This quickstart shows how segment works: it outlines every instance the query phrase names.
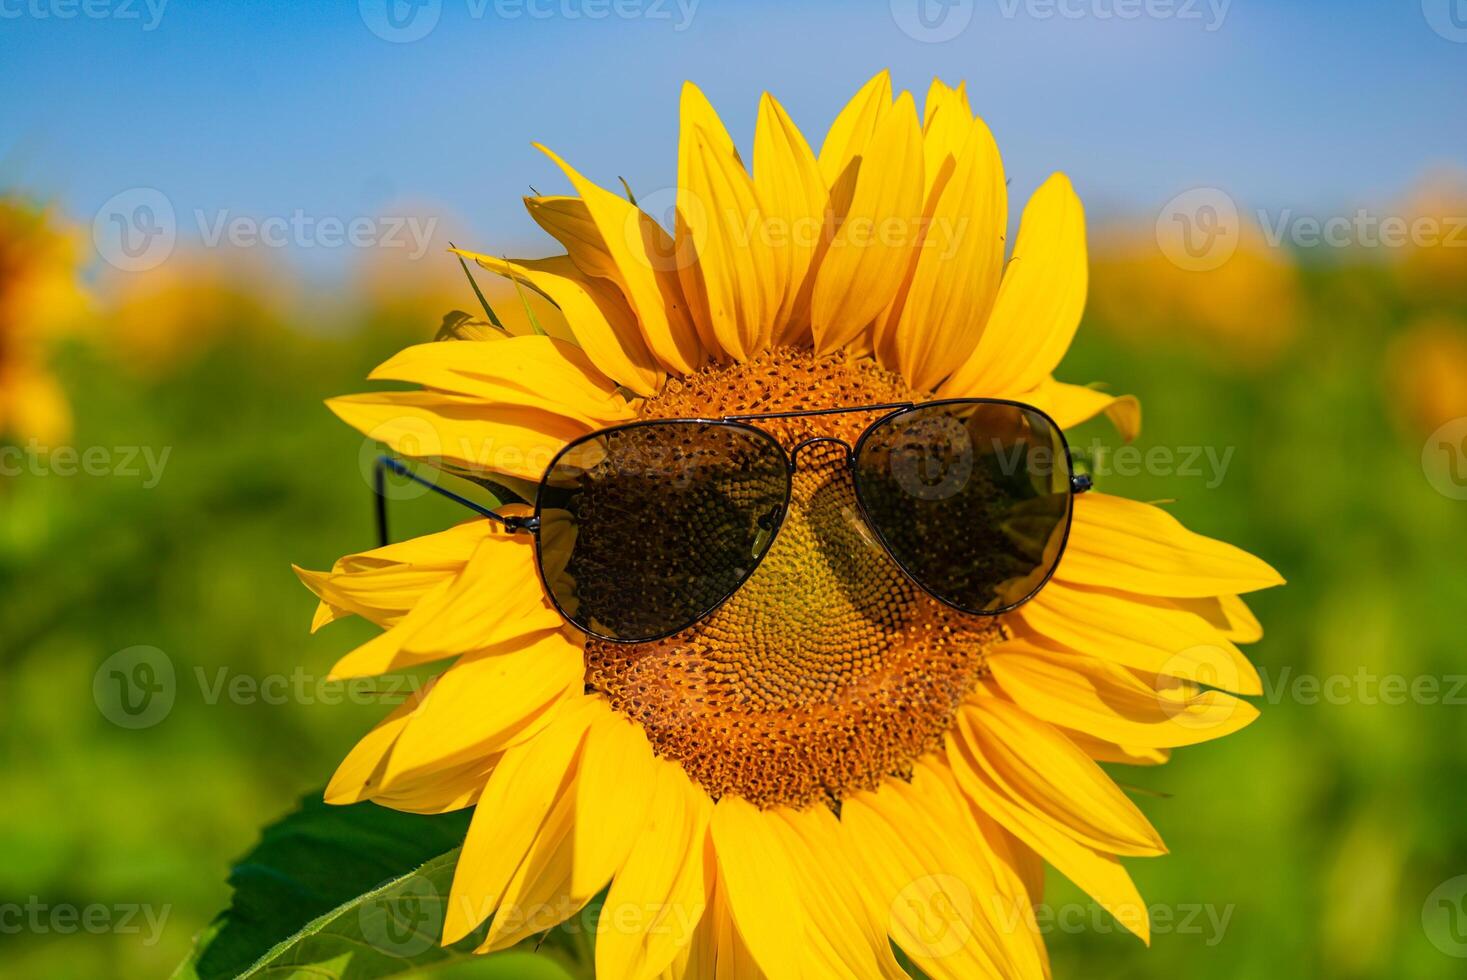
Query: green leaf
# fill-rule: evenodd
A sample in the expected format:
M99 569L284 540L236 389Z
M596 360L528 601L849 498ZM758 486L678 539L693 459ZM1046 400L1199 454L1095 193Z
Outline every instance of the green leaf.
M490 324L504 333L508 331L497 316L479 286L462 255L457 255L458 261L483 309ZM454 244L450 242L450 248L457 248Z
M594 927L594 911L553 930L529 951L512 951L486 956L472 954L487 933L487 923L449 948L438 945L460 846L473 811L469 810L434 816L406 814L369 803L328 807L317 792L304 798L299 809L262 832L261 840L233 869L228 880L235 890L232 903L196 941L193 955L173 973L173 980L214 980L225 977L273 977L281 975L357 980L413 974L503 980L564 980L587 969L586 943Z
M506 336L506 331L463 311L455 310L444 315L441 325L434 338L435 341L453 340L473 340L478 341L496 339Z
M471 811L429 816L401 813L369 803L328 807L317 792L304 798L298 810L262 832L260 842L233 867L228 879L235 892L231 905L199 940L193 956L178 975L206 980L240 975L274 957L318 955L331 976L385 976L386 957L370 941L361 946L363 928L385 930L381 945L391 948L393 932L382 918L383 902L410 902L414 893L452 879L453 860L466 833ZM330 971L325 953L340 946L336 953L354 952L355 965ZM324 931L320 941L309 940ZM347 936L353 927L359 935Z

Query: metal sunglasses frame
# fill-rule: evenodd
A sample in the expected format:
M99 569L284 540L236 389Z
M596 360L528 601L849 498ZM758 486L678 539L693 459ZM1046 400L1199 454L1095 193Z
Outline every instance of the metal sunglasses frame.
M1046 413L1031 404L1005 399L983 398L954 398L922 402L899 402L850 407L739 414L710 418L703 417L642 419L594 431L567 444L550 460L539 482L532 516L503 516L412 471L403 461L387 455L379 456L374 470L374 491L379 542L384 547L388 542L386 475L388 471L427 488L516 533L530 533L535 537L536 569L547 597L565 621L586 635L608 642L628 644L653 642L670 637L708 618L745 584L772 549L787 514L798 453L804 448L821 442L845 446L845 464L851 468L859 517L891 560L913 584L940 603L970 615L993 616L1005 614L1031 600L1052 578L1066 547L1073 520L1073 498L1093 487L1089 475L1075 473L1071 451L1062 428ZM784 498L767 544L746 573L730 589L709 606L677 627L656 635L632 639L606 635L577 622L563 607L546 580L540 534L545 484L563 457L582 444L617 432L645 426L670 424L716 425L750 432L770 443L784 462L786 481ZM1064 532L1057 555L1041 580L1024 597L999 609L975 610L943 597L919 580L893 550L881 528L870 517L855 464L869 437L879 428L915 411L945 405L997 405L1013 407L1044 419L1058 437L1067 474L1068 494ZM815 436L802 440L787 450L771 432L751 423L757 420L809 417L884 411L864 428L853 446L834 436Z

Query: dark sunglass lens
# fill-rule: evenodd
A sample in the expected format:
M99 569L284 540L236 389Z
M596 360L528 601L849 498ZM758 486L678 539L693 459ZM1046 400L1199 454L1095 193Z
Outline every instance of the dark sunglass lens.
M712 423L670 421L635 425L602 433L572 445L555 460L541 487L540 561L547 587L566 616L581 629L619 641L641 641L669 634L696 622L742 584L770 545L787 499L789 476L782 451L772 438L749 427Z
M1070 467L1061 432L1042 414L1020 406L988 402L938 403L899 414L876 424L862 444L855 463L858 495L870 521L895 559L923 589L969 612L1001 612L1025 600L1039 587L1057 562L1069 521Z

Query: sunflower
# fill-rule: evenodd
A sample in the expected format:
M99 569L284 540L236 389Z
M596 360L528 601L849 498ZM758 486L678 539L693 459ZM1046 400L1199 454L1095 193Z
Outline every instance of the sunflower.
M72 418L65 395L47 366L46 348L56 332L86 309L86 300L76 275L79 248L74 233L59 224L52 214L16 197L0 196L0 434L52 446L68 437Z
M1160 836L1098 763L1161 764L1171 748L1219 737L1250 723L1261 681L1236 645L1261 635L1240 594L1281 582L1269 566L1232 546L1189 531L1160 507L1093 492L1077 498L1068 550L1054 578L1032 601L997 619L963 615L915 590L849 519L853 496L844 461L801 458L784 526L763 562L734 597L704 621L668 639L631 646L589 638L566 627L542 591L529 541L481 520L341 559L330 572L299 572L321 601L314 627L354 613L385 629L335 664L334 676L351 679L453 660L358 744L330 782L326 798L431 813L476 806L447 903L443 941L452 944L489 922L481 950L500 950L568 918L604 891L594 959L599 977L903 976L898 953L931 977L1045 977L1049 965L1034 915L1048 861L1145 941L1148 912L1119 858L1163 854ZM846 406L945 396L1003 396L1036 405L1068 427L1105 412L1130 437L1140 420L1136 400L1054 380L1085 305L1087 262L1082 206L1064 175L1050 176L1029 199L1006 259L1007 185L996 144L960 88L933 81L923 111L882 72L865 85L836 118L817 156L772 96L760 102L750 175L713 108L692 84L682 92L677 202L667 229L633 200L597 185L547 149L576 194L527 198L530 214L565 250L552 258L476 260L552 302L565 319L533 334L417 345L388 360L372 376L422 387L332 400L338 416L401 453L512 487L529 488L556 450L589 431L629 420Z

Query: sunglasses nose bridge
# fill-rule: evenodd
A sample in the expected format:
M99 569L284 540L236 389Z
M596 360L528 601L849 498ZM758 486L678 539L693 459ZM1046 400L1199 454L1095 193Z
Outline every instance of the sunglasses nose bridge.
M840 445L844 450L844 458L848 465L852 462L854 457L852 447L844 440L830 436L818 436L805 439L798 443L788 452L789 470L792 475L796 471L800 451L817 444L826 443Z

